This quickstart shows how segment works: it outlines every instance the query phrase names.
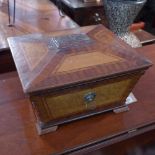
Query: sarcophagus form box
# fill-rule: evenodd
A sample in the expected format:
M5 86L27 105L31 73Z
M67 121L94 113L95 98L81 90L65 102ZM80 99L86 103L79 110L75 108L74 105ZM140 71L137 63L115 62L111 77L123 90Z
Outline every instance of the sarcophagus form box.
M8 40L17 69L23 88L24 92L28 94L33 105L37 121L38 126L40 129L41 133L51 131L51 129L55 129L57 125L79 119L97 114L123 106L127 97L139 79L144 73L146 69L152 65L150 61L135 52L136 51L119 39L111 32L102 26L98 26L87 33L71 34L72 31L57 33L49 35L34 34L10 38Z

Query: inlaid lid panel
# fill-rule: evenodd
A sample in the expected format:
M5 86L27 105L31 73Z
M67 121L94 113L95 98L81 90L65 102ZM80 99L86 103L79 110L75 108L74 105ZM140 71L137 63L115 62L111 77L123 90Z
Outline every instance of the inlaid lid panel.
M17 69L23 88L25 92L30 93L38 91L51 89L83 82L94 80L101 78L105 78L126 73L129 73L141 69L149 67L151 65L150 61L137 54L136 51L119 39L111 32L107 29L102 26L98 26L88 33L68 34L68 35L64 32L61 36L51 35L34 34L21 36L17 37L12 37L8 39L11 50Z

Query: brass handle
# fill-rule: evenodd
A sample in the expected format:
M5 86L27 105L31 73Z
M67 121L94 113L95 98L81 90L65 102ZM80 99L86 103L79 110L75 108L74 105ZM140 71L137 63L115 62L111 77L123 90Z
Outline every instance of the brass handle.
M91 92L88 93L84 95L84 101L88 103L89 103L95 100L96 94L97 93Z

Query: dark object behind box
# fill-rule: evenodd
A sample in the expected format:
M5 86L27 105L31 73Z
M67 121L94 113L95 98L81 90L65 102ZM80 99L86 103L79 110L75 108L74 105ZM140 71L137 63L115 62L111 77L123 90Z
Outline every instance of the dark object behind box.
M103 6L103 2L101 1L91 2L87 2L87 3L82 0L63 0L59 1L51 0L52 2L56 2L55 3L60 10L61 10L68 16L78 24L78 25L83 26L98 24L104 24L102 25L107 26L107 21L105 15Z
M152 65L149 61L136 53L136 51L119 39L110 31L102 26L99 26L86 34L83 33L66 35L64 30L65 35L59 36L46 36L39 34L34 34L11 38L8 39L9 43L23 88L24 92L29 95L34 107L38 123L42 129L54 126L77 119L85 117L123 106L127 97L145 70Z

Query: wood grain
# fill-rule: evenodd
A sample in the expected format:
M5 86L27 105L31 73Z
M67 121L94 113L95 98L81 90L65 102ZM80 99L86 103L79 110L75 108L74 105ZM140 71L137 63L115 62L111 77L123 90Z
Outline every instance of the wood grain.
M54 36L50 37L39 34L8 38L8 40L11 50L17 69L23 88L24 92L30 95L31 100L36 113L37 123L42 123L42 128L46 128L50 126L58 125L76 118L77 119L88 116L88 114L92 114L109 110L121 106L123 106L127 97L140 77L144 72L148 68L152 65L150 61L138 54L129 46L119 39L107 29L103 26L98 26L86 34L63 35L58 37ZM95 93L96 99L88 104L83 101L84 96L91 92ZM55 93L55 89L61 91L63 88L65 95L58 92ZM107 79L111 79L108 85L106 85ZM69 88L72 93L65 93ZM89 87L85 89L84 88L88 83ZM79 84L81 88L77 90ZM128 76L128 80L124 78ZM53 96L53 92L57 95ZM96 86L96 84L100 85L102 86ZM49 92L52 92L50 95Z
M36 35L27 35L20 37L13 37L8 39L11 50L22 84L23 88L26 93L31 93L61 87L65 85L71 85L79 83L93 80L93 79L106 78L109 76L114 76L117 74L123 74L127 72L130 73L136 70L145 69L151 65L150 61L137 54L134 49L127 45L121 40L119 39L111 32L103 26L98 26L86 34L91 40L95 40L90 44L81 44L78 48L73 46L67 46L70 44L70 40L65 40L66 44L66 48L55 48L53 42L51 42L53 35L51 37L44 35L34 34ZM65 59L70 59L70 54L78 56L78 53L83 54L89 53L97 55L99 51L103 55L109 56L105 63L99 64L95 64L89 66L85 66L82 70L75 64L71 65L67 65L69 68L65 69L64 73L59 71L59 67L62 65L66 64ZM37 48L38 46L42 46L38 49L42 49L44 55L37 65L34 64L38 61L34 61L32 66L27 60L31 60L35 59L37 51L33 50ZM88 60L86 59L82 62L83 58L79 60L80 65L84 64L88 65L88 61L92 56L89 56ZM70 66L76 66L73 68L77 71L71 72ZM55 37L58 41L61 40L61 36ZM32 54L27 56L25 60L25 53L30 53ZM54 73L57 68L59 73L59 74ZM109 58L111 63L106 63ZM116 57L120 61L115 61ZM93 56L92 61L95 62L93 60L95 57ZM65 36L66 34L65 30L64 32ZM34 48L30 47L34 45ZM76 64L76 61L72 62ZM48 48L48 54L47 51L47 46ZM20 53L18 52L20 49ZM33 70L32 69L35 66Z
M8 1L2 1L0 7L0 19L1 17L0 24L0 51L4 49L9 49L9 47L7 41L7 37L14 36L18 36L23 34L36 33L36 32L49 33L52 31L60 30L65 29L78 27L76 23L75 23L67 17L61 18L59 15L58 9L48 0L43 0L45 1L40 0L36 0L32 1L33 0L27 0L26 2L23 0L16 0L16 22L14 27L9 27L7 26L8 22L7 2ZM10 4L11 9L12 11L13 6L13 2L12 0Z
M1 103L0 106L0 135L0 146L1 154L6 155L15 155L19 154L28 155L44 155L58 153L63 152L68 149L72 149L76 147L83 146L92 142L97 142L101 140L106 139L112 135L116 135L116 139L118 134L122 132L129 131L138 127L143 127L146 125L150 125L154 122L155 124L155 108L154 104L155 98L154 91L155 93L155 87L154 82L155 76L154 72L155 68L153 65L148 71L140 80L134 89L134 93L138 101L137 103L130 105L130 111L123 113L117 114L109 113L105 113L88 119L84 119L76 122L65 125L60 126L57 132L41 136L38 136L35 126L35 118L29 100L23 98L21 94L20 98L15 98L16 95L12 93L8 94L6 93L14 87L14 92L18 92L22 93L22 89L17 75L6 74L4 75L0 75L0 80L6 79L5 87L0 87L0 92L3 92L5 97L0 98ZM151 139L153 140L155 136L154 131L141 138L137 141L137 139L132 139L131 142L124 144L120 144L119 150L114 147L111 148L111 150L117 150L118 155L120 155L123 147L127 148L132 149L133 144L138 147L138 142L141 142L143 146L145 143L149 143ZM148 57L155 64L155 52L154 54L155 45L151 45L138 49L139 53ZM88 151L90 155L90 151L85 149L85 153ZM107 151L107 155L111 153ZM10 98L8 102L8 97ZM102 148L105 146L103 144ZM5 100L1 101L5 98Z
M57 92L49 93L39 96L40 95L34 96L32 95L30 98L33 103L35 109L37 113L37 117L42 123L46 123L50 122L51 125L59 124L65 120L69 120L73 118L83 116L89 113L94 113L94 114L98 111L102 112L121 106L123 106L128 95L132 90L134 86L137 82L141 76L141 72L137 74L133 75L128 75L109 80L106 80L79 86L78 85L75 87L62 90L58 89L60 90ZM95 93L95 97L93 101L89 102L84 101L84 96L90 92Z
M136 86L134 93L139 102L130 106L130 111L125 113L114 115L116 114L108 113L102 115L87 119L79 121L66 125L61 126L56 133L52 133L42 136L38 136L35 126L35 117L32 110L31 104L28 99L25 99L19 79L16 73L9 73L0 75L0 81L1 85L0 90L1 94L0 103L0 153L3 155L17 155L22 153L22 155L44 155L57 153L63 152L68 149L72 150L76 147L83 146L90 143L90 142L99 141L103 139L106 139L112 135L117 135L121 132L128 131L138 127L145 127L146 124L151 125L155 120L155 108L154 104L155 98L154 91L155 93L155 88L154 81L155 77L154 70L154 65L143 77ZM0 10L1 23L0 30L0 34L1 39L0 46L2 50L6 48L8 49L8 46L6 38L9 36L15 36L18 34L28 33L31 31L27 30L28 24L20 26L19 25L15 28L10 28L6 27L7 22L6 6L4 2ZM140 146L136 143L141 143L142 146L147 143L149 143L155 139L154 131L143 136L140 136L139 140L133 138L131 141L127 141L125 145L121 143L119 146L113 147L109 149L112 151L112 155L117 152L120 155L127 152L133 148L133 144L135 147ZM45 1L34 0L28 1L20 0L21 4L20 7L25 7L25 6L29 9L27 6L34 8L34 11L47 9L50 6L43 4ZM155 64L155 55L154 53L155 47L153 44L152 46L148 46L138 49L139 53L144 55L150 59ZM18 16L21 16L20 20L24 20L25 13L27 17L26 21L29 20L29 24L32 22L37 24L38 19L37 12L35 18L30 21L30 11L26 11L22 13L18 13ZM47 31L48 34L53 33L60 35L64 33L63 31L56 32L52 32L52 28L54 30L61 27L56 27L60 24L67 26L69 26L68 22L64 23L59 21L65 21L58 18L61 20L57 20L57 24L52 21L50 22L55 24L55 26L52 26L51 31ZM79 33L82 29L73 29L69 32ZM107 150L106 155L111 154ZM53 13L52 19L56 18ZM84 29L88 31L88 28L82 28ZM89 152L88 154L90 155L90 151L84 150ZM123 150L127 148L128 146L128 150ZM37 9L38 5L40 9ZM58 12L56 13L55 15L58 15ZM2 64L1 67L5 67ZM99 151L94 153L100 153ZM68 30L65 32L68 33Z
M118 61L122 61L124 60L120 58L112 55L105 54L101 53L103 52L97 51L92 52L94 51L87 53L80 52L82 53L80 54L81 53L77 54L72 54L68 56L62 60L62 64L60 61L60 66L56 68L55 74L63 72L75 72L77 70L84 69L88 67L99 65L100 65L108 63L113 63Z

